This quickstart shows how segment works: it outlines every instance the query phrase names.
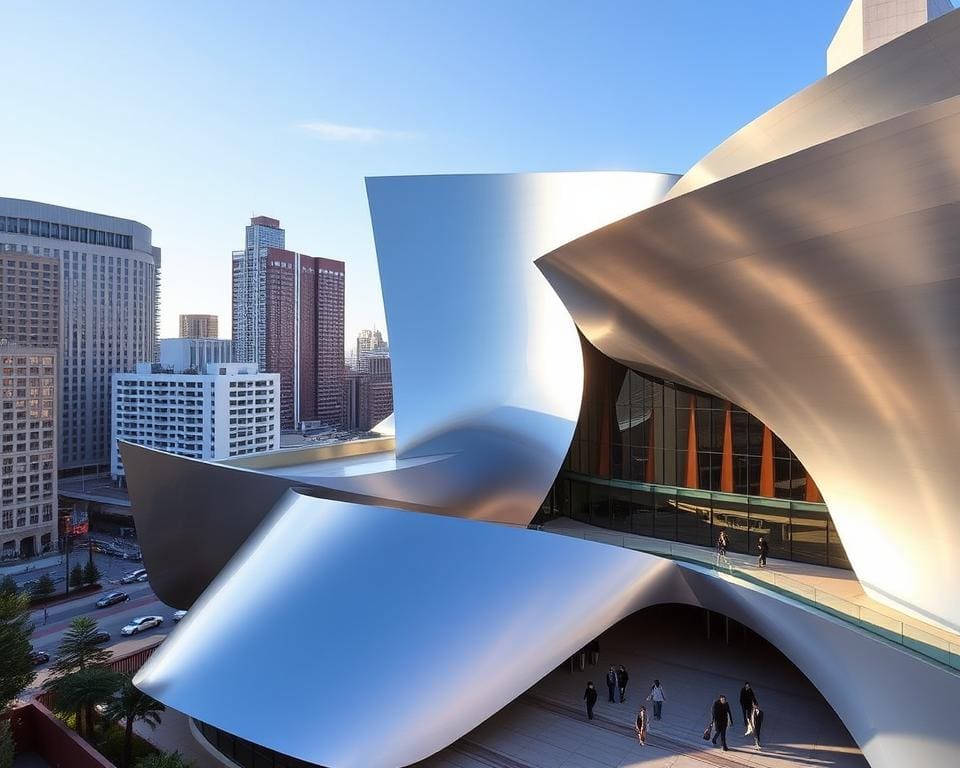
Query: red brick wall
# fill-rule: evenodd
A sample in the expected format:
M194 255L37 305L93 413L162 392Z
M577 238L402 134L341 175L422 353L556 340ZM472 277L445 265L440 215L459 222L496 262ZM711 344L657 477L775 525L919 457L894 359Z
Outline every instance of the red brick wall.
M104 758L75 733L59 720L39 702L32 702L0 714L0 720L8 718L11 722L17 753L31 751L37 753L53 768L114 768L113 764Z

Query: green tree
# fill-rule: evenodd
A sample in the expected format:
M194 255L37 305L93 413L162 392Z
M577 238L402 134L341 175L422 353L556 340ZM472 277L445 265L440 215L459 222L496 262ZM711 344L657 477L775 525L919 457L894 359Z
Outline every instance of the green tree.
M78 616L72 620L69 627L64 633L58 648L58 657L52 668L53 676L57 678L92 667L104 666L110 658L110 652L98 645L95 638L99 628L96 620L88 616Z
M56 589L52 578L47 574L43 574L37 581L31 591L31 597L35 600L42 600L53 595Z
M9 720L0 722L0 768L12 768L15 752L15 746Z
M92 585L100 579L101 573L91 558L84 567L83 572L83 583L86 585Z
M7 595L16 595L20 590L20 588L13 577L9 575L5 575L0 582L0 594Z
M143 758L137 762L135 768L192 768L193 763L188 761L177 751L172 753L155 753Z
M49 688L53 695L53 708L62 713L77 713L77 733L90 739L93 737L94 716L94 706L108 702L123 684L123 676L103 666L91 666L54 679Z
M84 584L84 568L80 563L76 563L70 572L69 581L70 588L81 588Z
M130 764L134 723L138 720L145 722L151 729L155 729L161 722L161 713L165 710L165 706L160 702L139 690L133 683L131 678L125 677L122 687L119 692L108 704L105 715L111 720L117 722L124 721L125 729L123 747L120 764L120 768L127 768Z
M29 601L26 595L18 594L0 593L0 709L4 708L25 688L31 683L35 676L33 665L30 656L30 636L33 628L29 621Z

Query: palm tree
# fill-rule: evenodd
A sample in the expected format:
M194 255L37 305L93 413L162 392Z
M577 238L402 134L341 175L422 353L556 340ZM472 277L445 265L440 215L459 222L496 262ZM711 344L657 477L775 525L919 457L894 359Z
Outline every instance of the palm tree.
M143 758L137 762L135 768L192 768L193 764L185 759L178 751L171 753L154 753Z
M54 679L48 688L53 694L54 707L61 712L77 713L77 733L92 739L94 721L93 714L95 705L109 701L125 681L122 675L103 666L90 666Z
M116 722L125 720L125 733L120 768L129 768L132 746L133 727L137 720L141 720L154 729L161 723L160 713L165 710L165 706L161 703L138 689L133 683L131 677L125 676L122 688L108 704L105 713L108 718Z
M72 620L70 626L64 634L58 648L58 656L52 668L55 678L62 677L73 672L97 666L102 666L110 659L111 653L98 645L95 637L98 631L98 624L96 620L86 616L79 616Z

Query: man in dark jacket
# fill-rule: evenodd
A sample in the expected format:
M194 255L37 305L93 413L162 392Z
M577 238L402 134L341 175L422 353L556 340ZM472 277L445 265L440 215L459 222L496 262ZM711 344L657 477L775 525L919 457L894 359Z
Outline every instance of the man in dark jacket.
M729 704L724 695L720 695L717 700L713 703L712 710L712 722L715 732L712 739L712 742L715 746L719 737L723 751L728 751L726 739L726 731L732 721L732 715Z
M609 702L615 702L615 694L618 684L618 676L614 666L611 665L606 676L606 683L608 688L609 698Z
M593 719L593 710L598 697L598 695L593 683L588 681L588 683L583 697L586 703L586 707L588 719Z
M739 700L742 710L744 726L746 728L748 724L750 715L754 706L758 701L755 693L748 682L746 682L740 692L739 696Z
M769 548L768 542L762 537L760 537L758 543L758 554L759 552L758 564L760 568L766 567Z
M627 671L623 665L620 665L616 673L617 685L619 692L619 700L621 704L625 701L625 691L629 677Z

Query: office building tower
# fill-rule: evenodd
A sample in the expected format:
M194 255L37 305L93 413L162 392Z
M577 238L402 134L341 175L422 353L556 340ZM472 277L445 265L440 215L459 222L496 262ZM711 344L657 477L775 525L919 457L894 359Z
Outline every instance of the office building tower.
M345 375L343 390L343 403L344 412L343 425L345 429L366 431L373 428L393 412L393 397L391 368L389 355L382 352L367 356L367 370L363 372L357 371L348 371Z
M54 258L9 251L0 254L0 413L0 551L3 558L26 557L42 552L55 550L57 545L57 360L59 341L59 262Z
M264 216L251 218L250 225L246 227L245 249L232 252L232 336L235 360L239 362L255 362L263 371L266 366L265 331L266 315L266 267L268 248L285 248L285 232L280 226L279 220Z
M265 370L280 374L280 402L281 424L284 428L295 428L306 422L339 427L343 420L343 371L344 263L276 248L269 248L267 257L265 288L266 303L265 326Z
M179 319L180 329L179 334L180 338L207 338L214 339L218 338L218 317L215 315L193 314L180 314Z
M259 373L255 364L211 361L200 364L184 366L181 345L161 344L161 363L139 363L135 373L114 374L113 393L111 475L115 481L123 483L124 471L118 441L137 443L191 458L215 460L248 455L279 448L279 375ZM184 340L172 339L164 341L179 342Z
M59 469L105 465L109 462L110 416L110 374L132 370L137 361L155 359L157 352L158 300L161 251L151 243L151 229L135 221L46 204L0 197L0 252L5 260L13 253L52 258L59 263L60 330L58 363L61 373L59 392Z
M388 350L387 344L384 340L380 331L375 329L363 329L358 334L356 342L356 349L355 353L356 369L361 372L367 372L369 368L367 363L367 359L371 354L382 353Z

